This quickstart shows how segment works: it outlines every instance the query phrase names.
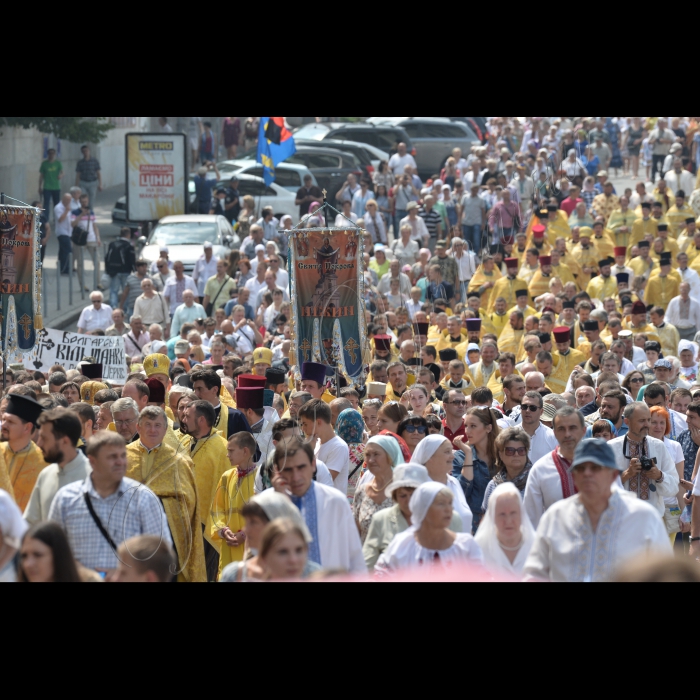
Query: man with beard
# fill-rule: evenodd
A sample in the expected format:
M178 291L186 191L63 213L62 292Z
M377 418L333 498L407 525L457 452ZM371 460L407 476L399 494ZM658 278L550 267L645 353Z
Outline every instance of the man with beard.
M11 394L3 399L6 406L2 414L2 428L0 434L0 456L4 459L17 506L24 512L40 473L45 469L47 465L39 448L32 440L39 418L43 411L43 407L31 397Z
M631 290L634 280L634 271L626 265L627 253L627 248L621 247L614 248L615 264L611 269L611 273L613 277L618 279L620 283L619 275L627 274L627 287ZM614 298L617 295L610 295Z
M512 308L516 303L516 296L517 292L523 290L527 291L527 283L522 279L518 277L518 258L506 258L505 263L507 272L507 276L497 281L494 287L488 311L488 313L493 313L497 298L504 298L506 301L506 308Z
M499 297L495 303L495 312L488 314L484 317L485 330L485 334L491 333L500 339L505 329L507 328L509 319L507 312L507 303L505 298Z
M629 428L625 422L623 416L623 412L627 405L626 395L621 391L616 391L607 392L603 397L600 410L600 419L609 420L615 427L617 431L617 437L622 437L627 434Z
M522 266L518 275L520 279L524 280L528 286L535 274L539 269L539 253L535 247L527 250L525 257L525 262Z
M561 281L563 286L569 283L577 284L574 275L569 267L561 262L561 253L556 248L551 251L552 265L552 276L557 278Z
M573 371L575 366L585 361L586 357L582 352L571 348L571 329L566 327L556 327L553 331L557 347L556 351L552 353L554 360L557 364L557 368L562 367L562 372L570 376Z
M482 323L481 319L475 318L466 318L465 323L468 337L466 342L462 343L455 348L459 357L467 361L468 347L473 344L479 345L481 343L482 327Z
M209 402L200 400L189 403L184 409L180 428L187 435L181 444L194 464L200 520L205 540L204 551L208 581L215 581L218 575L220 551L221 543L213 540L205 528L212 504L216 495L216 489L222 476L230 467L228 460L228 442L215 429L216 413Z
M505 328L500 337L498 345L501 352L506 353L518 354L525 333L524 324L524 314L520 311L513 311L509 317L509 325Z
M44 460L49 464L39 475L24 515L26 521L33 526L48 519L50 508L58 491L66 485L76 482L83 482L91 471L88 460L77 447L82 433L82 424L79 417L74 412L64 408L58 408L41 414L38 421L39 429L37 445L42 452Z
M636 277L642 277L648 280L650 277L655 267L655 263L650 254L651 246L650 241L644 240L638 244L639 253L639 257L630 260L629 265Z
M482 359L473 366L469 370L474 380L474 383L477 388L486 387L492 376L498 368L495 361L499 354L498 347L492 343L484 343L482 350Z
M591 280L587 287L587 293L593 299L597 299L602 302L607 298L616 296L618 285L617 279L612 277L611 272L611 265L612 261L608 258L598 261L599 276Z

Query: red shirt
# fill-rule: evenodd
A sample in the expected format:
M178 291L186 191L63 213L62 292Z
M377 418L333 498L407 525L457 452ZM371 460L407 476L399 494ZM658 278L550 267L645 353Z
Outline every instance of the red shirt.
M448 439L454 444L454 440L457 438L464 440L466 440L466 429L464 423L462 423L461 428L455 433L452 432L447 423L446 420L443 420L444 436Z
M574 200L569 197L564 200L563 201L560 206L561 210L565 211L569 217L575 210L578 204L583 202L584 200L580 198Z

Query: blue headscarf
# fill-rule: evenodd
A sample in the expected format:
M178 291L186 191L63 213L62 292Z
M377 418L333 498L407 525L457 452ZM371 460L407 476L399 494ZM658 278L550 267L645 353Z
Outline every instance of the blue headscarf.
M377 436L370 439L366 446L376 445L386 452L392 464L392 469L405 464L405 461L399 444L396 439L388 436Z
M348 444L362 444L363 440L363 434L365 430L365 424L362 415L357 411L353 409L346 409L339 416L336 426L336 433L342 440Z

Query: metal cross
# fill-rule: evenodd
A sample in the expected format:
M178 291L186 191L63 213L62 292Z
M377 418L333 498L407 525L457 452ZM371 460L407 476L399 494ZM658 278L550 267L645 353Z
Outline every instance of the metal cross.
M322 192L325 201L327 198L327 190L323 189Z
M29 340L31 333L30 329L32 325L32 320L26 313L19 321L19 325L23 326L25 340Z

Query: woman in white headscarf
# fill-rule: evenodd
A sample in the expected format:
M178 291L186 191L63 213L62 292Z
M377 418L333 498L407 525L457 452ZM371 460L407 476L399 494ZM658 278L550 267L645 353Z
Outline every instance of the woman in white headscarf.
M393 469L406 463L398 443L394 438L380 435L370 439L365 448L364 457L366 466L373 478L366 480L357 487L353 507L353 512L363 544L367 538L371 522L375 514L383 510L391 508L393 504L391 496L387 497L386 490L393 480Z
M694 342L686 340L681 340L678 346L678 356L681 362L681 367L679 375L680 379L692 385L695 383L698 377L698 360L699 346Z
M420 442L413 455L412 462L424 465L427 469L432 480L444 485L452 492L454 499L454 508L462 520L463 533L472 533L473 515L460 484L452 475L454 454L451 442L442 435L430 435Z
M0 583L16 582L16 577L13 560L21 544L21 540L28 529L28 525L22 516L21 512L7 492L0 489Z
M522 573L535 537L535 532L523 507L520 492L513 482L507 482L497 487L490 498L489 507L482 521L475 540L483 552L484 563L487 568L499 569L520 577Z
M409 504L412 516L412 527L396 537L377 563L375 571L380 576L388 576L401 570L427 566L445 568L456 563L469 561L479 564L483 563L482 553L471 534L456 534L449 529L453 514L453 493L445 486L436 481L421 485L414 493Z
M272 490L268 490L257 496L244 506L242 514L246 521L245 531L247 556L245 562L234 562L225 568L220 579L220 583L249 582L261 580L264 574L263 568L259 560L259 554L265 529L271 522L282 519L291 521L301 530L308 544L312 542L312 537L298 508L296 508L289 498ZM309 561L303 575L304 578L321 569L318 565Z

